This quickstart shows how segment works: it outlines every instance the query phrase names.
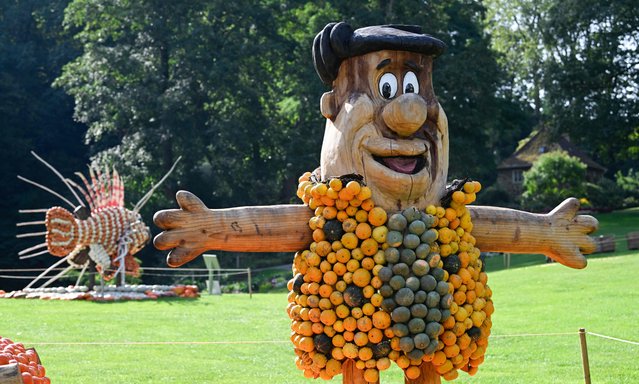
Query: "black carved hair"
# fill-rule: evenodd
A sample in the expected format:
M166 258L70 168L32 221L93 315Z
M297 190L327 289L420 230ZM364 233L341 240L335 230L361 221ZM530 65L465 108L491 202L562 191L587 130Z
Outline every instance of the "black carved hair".
M326 84L330 86L337 76L339 67L343 59L365 54L371 52L383 50L395 50L415 52L437 57L445 50L446 46L442 41L431 36L423 33L421 27L413 25L386 25L366 27L355 30L348 24L344 22L327 24L322 31L318 33L314 40L312 51L315 69L321 79Z

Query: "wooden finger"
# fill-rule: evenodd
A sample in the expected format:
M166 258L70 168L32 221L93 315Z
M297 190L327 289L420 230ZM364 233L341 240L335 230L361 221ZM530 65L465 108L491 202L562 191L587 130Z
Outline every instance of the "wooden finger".
M175 248L179 246L183 246L186 244L184 231L176 230L168 230L170 231L165 231L159 234L153 239L153 243L155 247L159 250L169 250Z
M167 258L167 264L171 267L178 267L183 265L196 258L201 254L207 250L203 249L196 249L184 247L178 247L170 252Z
M576 214L580 208L580 204L578 199L572 197L566 199L555 208L548 214L549 216L563 218L572 219Z
M584 234L589 234L597 230L599 224L597 219L592 216L588 215L579 215L575 217L575 223L579 225L582 229Z
M170 209L166 210L162 210L155 213L153 219L154 224L161 229L166 230L177 228L181 226L188 221L188 213L180 209Z
M204 203L196 196L190 192L181 190L176 193L176 199L180 207L185 210L193 212L202 211L208 210Z
M558 244L559 246L548 251L546 255L556 261L568 267L576 269L584 269L587 265L587 260L581 253L578 247L571 242L568 242L564 244Z
M588 236L584 236L581 242L580 243L579 248L582 254L590 254L595 252L597 248L597 244L593 237Z

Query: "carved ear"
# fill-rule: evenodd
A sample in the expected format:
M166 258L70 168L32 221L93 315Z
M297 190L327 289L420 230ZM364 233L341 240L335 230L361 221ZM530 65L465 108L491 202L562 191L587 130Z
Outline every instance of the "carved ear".
M335 104L335 93L332 91L323 94L320 101L320 110L323 116L328 119L334 121L335 118L338 112L338 108Z

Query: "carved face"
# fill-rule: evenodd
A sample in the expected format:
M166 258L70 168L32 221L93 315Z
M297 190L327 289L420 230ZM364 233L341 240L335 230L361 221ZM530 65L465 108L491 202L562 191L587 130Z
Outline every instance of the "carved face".
M323 95L321 103L322 113L327 119L320 164L322 178L353 173L360 174L374 193L376 204L388 210L394 210L412 206L423 208L430 203L438 203L444 191L448 166L448 130L447 119L432 90L432 57L404 51L380 51L347 59L342 63L332 91Z

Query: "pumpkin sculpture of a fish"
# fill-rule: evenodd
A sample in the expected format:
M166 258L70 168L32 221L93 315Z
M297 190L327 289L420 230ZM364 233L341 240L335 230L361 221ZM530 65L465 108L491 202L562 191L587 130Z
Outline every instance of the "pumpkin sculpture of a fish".
M32 152L34 156L52 170L63 182L79 202L77 206L60 194L44 186L26 178L17 176L22 180L45 190L60 198L73 208L73 212L59 206L36 210L21 210L22 213L45 213L45 221L21 222L17 226L45 224L46 232L21 234L17 237L25 237L45 235L46 242L24 250L19 253L22 259L33 257L46 253L62 258L32 282L30 286L55 267L66 261L70 264L64 272L74 268L85 268L92 260L98 272L108 281L118 272L139 276L139 264L133 256L149 242L151 234L148 227L143 221L139 212L155 190L173 170L176 163L169 171L131 210L124 207L124 185L118 171L106 169L102 171L96 167L89 167L89 180L82 173L75 173L81 179L81 184L65 178L52 166L39 156Z

